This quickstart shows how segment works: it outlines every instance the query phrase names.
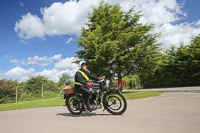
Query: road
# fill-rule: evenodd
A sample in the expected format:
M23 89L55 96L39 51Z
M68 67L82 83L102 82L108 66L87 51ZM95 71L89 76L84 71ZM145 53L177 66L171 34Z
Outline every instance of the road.
M84 113L79 116L72 116L64 106L52 107L41 108L27 109L7 111L0 112L0 133L65 133L63 132L70 133L122 133L200 133L200 87L185 87L181 88L155 89L151 89L148 91L160 91L164 92L160 96L134 100L128 100L128 106L127 110L123 115L119 116L114 116L105 111L99 110L93 113ZM140 91L146 91L145 89Z

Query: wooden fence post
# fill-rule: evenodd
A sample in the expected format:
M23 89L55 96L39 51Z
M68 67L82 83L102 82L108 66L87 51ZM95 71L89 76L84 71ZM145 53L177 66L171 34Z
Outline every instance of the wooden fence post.
M18 85L17 83L16 90L16 103L18 100Z
M42 101L43 99L43 82L42 84Z
M66 86L65 82L64 81L62 88L62 89L59 94L58 97L60 97L63 91L63 90Z

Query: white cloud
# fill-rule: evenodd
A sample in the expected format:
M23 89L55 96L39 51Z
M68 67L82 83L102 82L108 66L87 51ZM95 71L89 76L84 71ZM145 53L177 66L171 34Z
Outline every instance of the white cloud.
M66 42L66 44L69 44L73 39L71 36Z
M29 44L29 42L21 39L21 40L18 41L21 42L24 44Z
M60 61L55 64L55 68L58 69L62 70L67 69L71 69L76 68L77 70L78 66L78 65L72 62L74 62L79 59L72 57L71 58L67 58Z
M68 57L64 59L61 59L59 62L55 63L53 68L51 69L46 69L40 72L36 73L36 75L39 75L47 77L51 80L56 81L54 82L58 82L59 80L59 76L60 78L63 73L67 73L71 75L73 77L78 69L79 69L79 65L74 63L72 63L78 59L74 57Z
M63 55L60 54L56 54L58 55L55 55L49 59L56 60L61 60L61 56Z
M10 62L13 63L17 65L38 65L42 67L47 66L55 62L56 61L62 60L61 59L62 54L61 56L61 54L58 54L51 57L47 57L47 56L40 57L37 55L33 57L29 57L25 60L26 59L11 59Z
M11 59L10 62L15 64L19 63L19 60L15 59Z
M63 73L67 73L72 77L73 77L78 69L76 68L74 68L62 70L54 68L52 69L46 69L41 72L36 73L36 75L39 75L44 76L49 78L47 79L57 82L59 81L59 79Z
M179 46L181 42L182 43L190 42L191 38L200 33L200 27L193 28L193 24L189 23L185 22L187 23L176 24L178 25L173 25L170 23L166 23L162 25L162 26L155 29L155 31L162 32L162 36L159 38L159 42L163 42L164 43L162 47L167 48L172 45L177 46Z
M48 70L46 69L41 72L39 72L35 75L39 75L43 76L48 77L49 80L58 81L60 74L59 75L60 71L59 73L58 69L54 69Z
M13 56L7 55L3 56L6 58L11 58L9 59L13 58Z
M22 16L22 19L17 22L16 21L15 27L14 29L18 36L23 39L29 39L35 37L43 38L43 37L45 34L43 24L41 20L38 16L34 15L30 14L32 13L27 13L26 15Z
M2 72L0 73L0 77L6 78L17 79L20 81L20 82L25 80L29 78L27 77L33 76L35 71L35 69L33 68L31 68L27 70L20 67L16 67L6 72Z
M46 36L63 35L70 34L76 34L80 32L82 26L85 26L85 24L88 20L87 15L92 12L91 6L98 6L99 0L82 0L76 1L68 1L64 3L58 2L52 3L52 5L48 7L41 8L42 19L30 13L28 13L21 18L21 19L17 21L14 28L16 32L21 39L28 39L36 37L40 38L44 38ZM121 6L123 11L128 11L134 5L136 11L142 11L143 16L142 16L140 21L145 24L147 23L151 23L155 24L155 28L151 33L162 32L161 39L160 37L159 42L164 43L164 47L168 47L175 42L182 41L187 44L190 38L190 34L196 35L200 33L200 27L194 27L200 25L200 20L190 23L185 24L185 22L181 24L176 24L179 20L183 20L187 17L186 13L182 11L182 7L184 6L184 2L180 4L175 0L116 0L103 0L106 2L113 4L119 3ZM178 29L169 32L166 26L172 29ZM70 38L66 43L70 42ZM193 32L194 30L199 32ZM188 36L189 38L185 39Z
M47 77L47 78L56 82L60 81L59 80L59 78L63 73L67 73L69 74L73 77L78 69L79 69L79 65L74 63L72 63L78 59L74 57L68 57L64 59L61 58L62 55L60 54L49 57L45 56L41 57L38 56L30 57L26 60L21 60L13 59L9 60L13 63L20 63L25 65L30 64L38 64L39 61L45 61L54 60L58 62L54 62L53 61L54 65L52 69L45 69L41 71L37 72L36 72L34 68L25 69L20 66L19 66L7 71L7 72L0 71L0 78L4 78L9 79L9 78L13 79L17 79L20 82L22 82L26 80L31 76L35 76L39 75ZM44 62L43 62L39 65L41 66L46 63ZM47 62L46 62L47 64L49 63Z
M59 76L60 78L63 73L67 73L71 75L73 77L78 69L79 69L79 65L74 63L72 63L78 59L74 57L68 57L64 59L61 59L59 62L55 63L53 68L51 69L44 69L43 71L35 73L37 74L35 75L39 75L47 77L51 80L55 81L56 82L60 81L59 80Z
M5 73L3 74L8 77L13 77L25 75L31 75L35 70L32 68L31 68L27 70L24 69L20 67L16 67L12 69Z
M196 26L200 26L200 21L199 19L196 23Z
M23 39L28 39L36 37L42 38L46 35L52 36L56 35L69 34L75 34L79 33L81 28L87 20L87 12L91 12L92 10L91 5L96 5L99 3L98 0L82 0L78 1L69 1L64 3L58 2L53 3L50 7L41 8L41 13L43 17L41 19L37 16L30 13L28 13L22 17L19 21L16 22L15 27L15 31L20 38Z

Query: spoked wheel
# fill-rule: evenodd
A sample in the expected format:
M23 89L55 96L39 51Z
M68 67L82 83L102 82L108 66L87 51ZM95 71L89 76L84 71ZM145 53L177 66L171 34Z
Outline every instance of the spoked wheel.
M112 91L114 92L109 92L104 95L103 102L104 108L110 113L114 115L119 115L123 114L126 110L127 106L127 103L125 98L122 94L122 93L115 91L116 92Z
M73 95L69 95L66 100L66 104L68 109L72 114L77 115L81 114L83 110L83 105L81 101L79 96L74 94Z
M122 105L122 103L119 97L118 97L114 95L110 95L112 96L108 96L107 101L107 107L111 109L111 110L115 110L116 111L120 109Z

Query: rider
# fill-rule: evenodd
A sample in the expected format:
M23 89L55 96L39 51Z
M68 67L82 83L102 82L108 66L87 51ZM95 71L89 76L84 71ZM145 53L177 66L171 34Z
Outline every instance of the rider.
M99 81L103 79L101 78L99 78L90 74L87 70L86 72L87 66L87 65L85 61L82 61L78 64L80 64L80 69L76 72L75 77L75 91L82 94L85 100L85 101L87 108L87 109L91 110L95 108L95 107L90 104L90 97L91 92L88 88L93 86L93 83L88 81L90 80L88 79L99 80Z

